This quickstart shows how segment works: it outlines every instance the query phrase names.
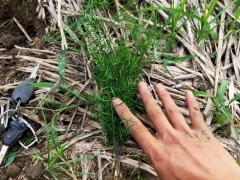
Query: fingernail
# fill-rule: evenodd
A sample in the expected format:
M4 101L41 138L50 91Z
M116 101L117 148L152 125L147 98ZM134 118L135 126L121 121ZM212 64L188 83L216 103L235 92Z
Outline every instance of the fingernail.
M186 92L187 96L191 98L195 96L193 94L192 91L188 90L187 90Z
M116 97L115 96L112 100L113 105L115 106L121 104L123 102L118 98Z

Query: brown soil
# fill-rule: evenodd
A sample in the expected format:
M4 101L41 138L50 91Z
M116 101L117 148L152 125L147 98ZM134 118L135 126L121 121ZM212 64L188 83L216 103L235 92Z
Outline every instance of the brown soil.
M5 48L9 49L13 47L15 45L26 45L27 41L27 40L25 36L16 24L12 19L14 17L17 19L24 28L29 35L30 37L35 38L44 35L45 31L43 27L45 27L44 22L41 20L37 19L36 7L38 2L35 0L31 2L29 2L25 0L0 0L0 48Z
M0 51L0 56L4 54L4 56L13 56L13 60L11 59L1 60L0 69L0 86L23 80L24 73L20 73L16 71L16 68L23 65L16 59L14 59L14 56L18 54L14 46L15 45L26 47L36 47L36 42L39 44L39 40L42 38L45 33L45 27L46 27L45 23L37 18L36 8L38 2L35 0L31 2L24 0L0 0L0 49L5 47L6 51ZM33 43L28 43L27 39L23 33L17 25L13 20L12 17L15 17L23 27L28 34L34 41ZM6 95L5 91L0 93L3 95Z
M36 0L29 2L26 0L0 0L0 57L2 57L0 65L0 86L24 80L27 74L16 71L17 67L21 67L24 63L15 58L18 52L13 46L16 45L23 47L29 47L38 48L35 42L42 38L45 33L45 29L46 25L42 20L37 19L36 7L38 3ZM32 158L31 157L16 158L13 164L4 169L0 169L0 180L5 179L17 178L23 173L27 173L23 169L31 165ZM12 17L15 17L23 27L28 34L34 41L33 43L28 42L27 39L15 22L13 21ZM42 165L38 164L31 167L31 172L36 172L35 174L29 175L29 179L35 176L40 176L41 169ZM19 149L19 145L13 146L9 152L12 152ZM11 92L0 92L0 96L10 96L9 93ZM5 56L12 57L12 59L4 59Z

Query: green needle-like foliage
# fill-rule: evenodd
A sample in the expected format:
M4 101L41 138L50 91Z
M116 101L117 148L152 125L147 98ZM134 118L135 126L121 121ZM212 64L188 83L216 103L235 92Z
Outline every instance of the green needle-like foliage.
M138 38L133 36L134 48L129 47L124 41L117 42L116 46L110 53L106 51L109 47L102 46L98 46L93 50L91 50L91 55L93 63L94 77L100 89L98 96L96 98L95 111L96 109L96 119L99 120L102 126L103 130L110 142L119 142L120 144L124 142L128 136L129 132L124 126L121 120L116 114L112 105L112 98L117 97L121 98L129 107L133 112L136 103L135 99L137 92L137 84L140 80L140 76L141 70L145 62L143 57L145 53L146 55L150 44L151 38L147 38L147 32L143 32L146 38L141 39L139 34ZM142 31L134 28L132 34L138 35L134 33Z
M132 52L124 43L120 43L115 52L113 53L106 53L94 54L93 58L95 59L94 72L96 80L100 88L101 88L99 96L97 99L98 110L97 115L101 123L102 127L108 138L118 141L122 142L127 138L128 132L114 111L111 101L112 97L118 97L122 99L132 110L133 108L133 102L137 93L137 86L136 86L139 81L139 75L141 71L142 63L142 57Z
M161 38L159 33L162 27L158 29L154 27L150 29L143 27L147 24L141 24L134 19L133 19L123 12L122 11L121 17L116 16L113 20L119 24L123 21L130 23L125 27L130 33L112 42L113 37L109 36L109 35L104 28L104 21L96 17L92 9L87 9L82 14L76 23L72 23L68 26L75 32L79 39L87 39L87 49L83 54L92 60L93 77L99 88L99 92L93 99L93 104L92 108L95 119L100 122L103 130L107 138L109 143L117 142L121 144L125 141L129 134L128 129L124 127L121 119L117 115L112 104L112 97L120 97L129 107L133 112L136 105L137 84L140 80L140 73L141 75L143 65L149 61L147 57L152 56L148 54L149 48L154 46L156 40Z

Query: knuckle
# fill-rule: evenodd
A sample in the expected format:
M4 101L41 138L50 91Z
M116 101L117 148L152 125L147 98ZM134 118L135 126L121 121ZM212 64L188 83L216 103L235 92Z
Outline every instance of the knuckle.
M196 107L191 108L191 110L190 110L193 115L197 115L201 114L201 112L199 108L200 107L194 106Z
M181 131L187 135L191 137L193 134L192 130L187 128L185 128L183 127Z
M154 166L158 166L159 163L164 162L166 163L170 161L170 157L169 153L166 150L166 149L161 146L159 145L161 144L157 144L155 147L150 150L148 156L150 160L153 165Z
M195 109L194 107L190 112L191 116L194 117L201 117L202 119L202 114L198 108Z
M159 147L158 145L156 146L150 150L148 155L152 163L154 164L154 162L160 162L166 159L166 152L165 154L161 147Z
M116 110L123 111L126 107L125 103L122 102L122 103L115 105L114 107Z
M168 107L170 108L166 108L166 111L168 115L173 115L177 117L180 117L181 115L180 111L179 110L179 109L172 107Z
M132 127L130 127L133 132L137 132L142 130L141 129L143 128L143 126L140 122L136 121L134 121L131 126Z
M145 95L144 102L145 106L149 106L147 105L152 104L153 97L151 97L153 96L146 93Z
M174 133L170 134L169 141L171 144L179 144L181 140L180 141L181 137L180 139L181 134L179 132L175 131Z
M117 108L116 109L116 110L120 116L126 117L124 116L130 112L130 111L126 105L124 105L126 104L122 105Z
M190 112L192 116L197 116L199 113L195 111L192 111Z
M160 116L164 113L159 109L159 107L155 108L149 108L148 111L148 115L153 118L155 118Z
M166 112L170 114L176 113L174 108L170 107L168 108L166 108Z
M145 100L144 104L145 104L146 107L148 107L150 102L148 101L150 100Z
M200 111L199 107L195 106L193 109L197 112L201 112Z

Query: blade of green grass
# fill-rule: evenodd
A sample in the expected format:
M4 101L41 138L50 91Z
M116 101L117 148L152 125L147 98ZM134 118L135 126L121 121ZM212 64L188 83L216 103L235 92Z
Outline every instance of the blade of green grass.
M67 145L68 144L64 144L59 147L61 148L59 148L57 153L51 161L48 166L50 167L55 164L56 164L56 163L58 160L60 156L62 156L63 153L65 148Z
M188 0L183 0L179 8L178 9L177 7L178 11L173 11L172 16L172 36L174 37L176 33L176 28L178 23L180 19L180 17L183 11L185 5L187 1Z
M200 20L201 20L203 19L196 14L197 13L186 12L186 11L174 8L162 7L150 7L146 8L141 8L143 9L132 11L135 12L143 12L154 11L163 10L168 11L172 13L177 12L181 13L185 16L190 18L190 17Z
M46 118L45 114L43 109L41 107L41 112L44 120L46 132L47 143L47 147L48 159L48 165L51 161L51 148L50 137L49 128Z
M219 0L214 0L208 11L208 13L206 9L205 8L204 15L204 16L202 20L202 27L204 27L207 22L215 7L218 1ZM207 12L206 16L205 13L205 12Z
M62 83L64 84L66 83L65 78L66 61L66 50L62 50L59 57L59 63L58 67L59 69L59 73Z
M16 158L17 154L16 153L12 153L8 156L6 164L4 165L4 169L5 168L12 164Z
M197 97L211 97L211 95L209 93L201 91L195 91L197 92L193 92L193 95Z
M223 98L227 90L228 84L229 83L225 80L222 80L221 84L218 90L217 95L216 97L219 102L223 101Z
M36 154L32 154L32 156L35 160L36 159L43 161L44 160L42 156L38 153L34 153Z
M240 16L240 9L239 9L233 21L232 22L230 27L229 30L230 31L233 29L238 20Z
M40 82L38 83L33 83L28 85L28 86L38 88L49 88L53 87L55 83L49 82Z
M228 106L229 105L231 104L235 101L236 101L240 99L240 94L236 96L229 102Z
M51 129L51 139L55 149L58 151L60 150L58 149L62 147L61 146L58 140L58 139L55 129L55 118L58 117L59 111L57 114L56 112L56 116L55 114L51 121L50 125Z
M208 23L211 24L215 21L216 21L216 20L220 15L221 17L221 14L227 10L229 8L234 5L235 2L239 0L235 0L233 1L223 8L219 13L215 15L211 21Z

